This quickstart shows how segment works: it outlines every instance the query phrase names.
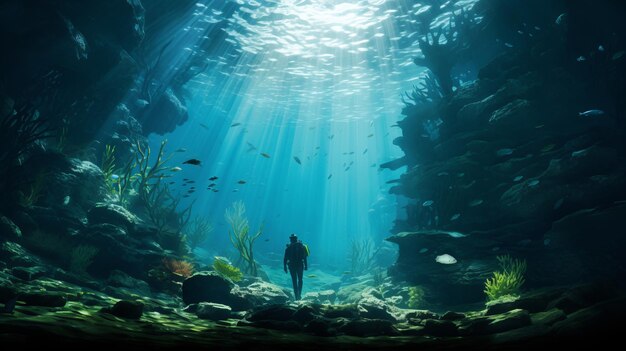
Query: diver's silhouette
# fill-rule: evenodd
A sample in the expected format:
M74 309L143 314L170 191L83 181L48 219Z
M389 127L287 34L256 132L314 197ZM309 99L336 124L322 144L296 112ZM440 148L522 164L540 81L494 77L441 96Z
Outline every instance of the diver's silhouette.
M286 248L284 258L284 270L287 274L287 267L289 267L289 271L291 275L294 291L295 299L300 301L303 283L303 270L308 270L307 258L308 254L308 250L304 244L299 240L295 234L290 234L290 242Z

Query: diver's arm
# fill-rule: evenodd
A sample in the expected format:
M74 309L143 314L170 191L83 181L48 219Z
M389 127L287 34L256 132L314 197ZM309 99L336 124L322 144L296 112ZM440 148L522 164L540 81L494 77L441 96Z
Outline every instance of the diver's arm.
M308 256L304 255L304 260L303 258L304 266L304 270L307 270L308 268L308 264L307 257Z

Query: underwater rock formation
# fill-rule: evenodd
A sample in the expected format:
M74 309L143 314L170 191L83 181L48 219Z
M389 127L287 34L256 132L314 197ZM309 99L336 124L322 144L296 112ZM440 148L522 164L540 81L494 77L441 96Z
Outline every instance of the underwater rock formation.
M389 271L394 277L421 285L433 292L429 298L442 303L464 303L481 301L480 281L493 269L496 255L506 253L528 260L527 286L534 287L550 284L567 284L600 276L610 279L619 275L624 259L618 248L626 243L620 234L626 227L617 219L625 215L623 202L626 198L625 125L621 117L626 111L612 91L624 91L624 83L607 77L606 71L625 73L624 61L607 59L601 51L584 67L572 59L570 37L563 38L558 29L552 28L527 44L496 57L481 69L476 80L465 84L442 100L407 106L403 112L407 117L398 123L404 135L393 142L402 148L406 156L382 166L395 169L404 164L407 169L390 191L413 200L406 208L407 220L396 220L394 232L399 233L387 239L400 245L400 258ZM435 263L435 256L449 253L459 261L455 264L445 265ZM603 114L592 117L580 113L599 106L603 109ZM463 237L455 238L445 232L462 233Z

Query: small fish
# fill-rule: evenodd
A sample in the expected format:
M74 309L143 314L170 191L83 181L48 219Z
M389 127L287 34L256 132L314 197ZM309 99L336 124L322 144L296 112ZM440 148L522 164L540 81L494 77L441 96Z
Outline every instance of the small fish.
M270 155L266 153L260 153L260 155L264 157L269 159L270 157Z
M538 185L541 182L538 180L533 180L528 183L528 184L530 187L534 187Z
M512 149L508 148L505 148L497 150L496 154L501 157L510 155L515 151Z
M515 46L509 43L504 43L505 46L509 48L513 48Z
M190 159L188 160L183 162L183 164L187 164L199 166L201 163L201 161L197 159Z
M605 51L605 47L604 49L603 45L599 45L598 47L598 51L603 52Z
M576 61L581 62L587 61L586 60L586 58L585 57L581 55L582 56L579 56L576 60Z
M418 253L421 254L425 253L430 249L426 248L421 248L423 249L420 249Z
M218 179L218 177L216 176L214 176L208 179L211 181L214 181Z
M436 256L435 260L437 263L444 264L453 264L457 263L457 260L452 256L448 254L442 254L444 255L440 255Z
M270 241L270 239L266 239L263 241L268 242Z
M237 192L240 190L238 189L233 189L232 192Z
M185 148L180 148L176 150L174 151L176 152L185 152L188 150Z
M585 156L587 153L587 149L582 149L584 150L580 150L572 152L571 156L572 158Z
M561 199L557 200L553 207L554 210L556 210L560 208L563 204L564 202L564 198L559 198Z
M192 193L196 191L192 189L191 189L186 192L188 193Z
M182 171L182 168L180 167L174 167L170 168L170 171L175 172L176 172Z
M363 152L363 154L366 154L368 151L367 147Z
M370 134L366 137L370 138L374 136L374 134Z
M341 273L344 275L350 275L354 274L350 271L345 271Z
M461 214L457 213L453 215L450 219L450 221L454 221L460 218L461 216Z
M295 162L299 164L300 165L301 165L301 161L298 157L294 156L294 158Z
M212 189L213 192L219 192L219 190L217 189Z
M109 177L113 180L118 180L120 178L119 175L115 174L113 174Z
M521 176L516 176L513 180L514 182L518 182L522 180L524 177L524 176L519 175Z
M209 130L209 128L206 124L200 123L199 124L200 126L208 130Z
M248 146L248 148L247 152L249 152L257 150L257 147L252 144L248 142L246 142Z
M70 203L70 199L71 199L69 195L67 196L65 196L63 201L63 205L66 206Z
M240 180L236 183L241 184L246 184L246 181L244 180Z
M481 199L478 199L471 201L469 204L470 207L473 207L481 205L484 201Z
M330 136L327 138L331 140L334 138L334 134Z
M555 24L559 25L564 24L566 24L567 16L567 14L566 13L562 13L557 18L556 17Z
M328 180L332 178L332 174L330 174L327 178Z
M186 194L188 195L183 195L183 198L187 198L191 195Z
M238 122L236 123L231 124L231 126L229 127L233 128L231 127L236 127L241 125L242 124Z
M208 188L212 188L212 187L216 186L216 183L212 183L208 185Z
M176 182L172 181L167 184L171 185L176 184L174 183Z
M422 204L423 207L429 207L433 205L434 203L434 201L432 200L426 200L428 201L424 201Z
M605 114L606 113L602 110L596 109L593 109L582 112L579 112L578 114L579 116L588 117L600 116Z

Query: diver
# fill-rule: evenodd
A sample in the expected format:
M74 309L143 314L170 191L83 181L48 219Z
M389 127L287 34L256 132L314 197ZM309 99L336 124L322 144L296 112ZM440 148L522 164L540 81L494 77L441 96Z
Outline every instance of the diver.
M284 258L284 270L287 274L287 266L291 275L294 290L295 300L301 300L301 295L303 283L303 271L308 269L307 257L309 252L305 244L298 240L298 237L292 233L289 238L290 242L286 247Z

